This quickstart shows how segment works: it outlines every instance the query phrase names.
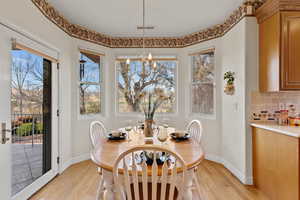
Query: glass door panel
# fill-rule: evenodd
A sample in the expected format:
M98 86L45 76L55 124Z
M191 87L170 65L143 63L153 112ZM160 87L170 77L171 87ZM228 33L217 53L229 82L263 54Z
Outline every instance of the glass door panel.
M47 60L40 56L38 56L24 50L12 50L11 54L12 58L11 75L11 119L12 141L12 197L33 183L51 169L52 152L51 148L52 139L51 133L52 104L51 100L52 94L52 84L51 61Z

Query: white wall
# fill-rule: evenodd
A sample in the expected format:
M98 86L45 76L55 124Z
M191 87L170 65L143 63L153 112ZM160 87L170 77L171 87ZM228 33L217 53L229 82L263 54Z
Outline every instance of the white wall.
M224 93L222 93L222 113L223 117L222 124L222 157L226 166L232 170L235 170L235 174L240 178L244 178L245 170L245 131L245 123L244 119L245 113L245 66L245 21L243 20L226 34L222 39L222 74L230 70L236 73L236 79L235 83L236 89L235 94L231 96Z
M223 117L222 124L222 154L223 164L229 169L244 183L250 184L252 183L251 150L251 133L248 123L250 108L250 97L251 91L257 89L258 82L257 78L258 60L258 40L257 23L255 17L248 17L241 21L222 38L222 68L223 74L230 70L236 72L236 82L235 80L236 91L233 97L222 93L222 113Z
M201 120L204 126L203 145L207 158L221 162L243 181L247 182L247 177L251 177L251 147L250 134L247 121L250 90L257 88L257 24L255 18L246 18L241 21L223 37L181 49L151 49L152 54L169 55L176 55L178 59L178 96L177 100L179 112L170 117L175 123L178 128L183 128L189 120L196 118ZM102 120L110 130L124 125L129 118L116 115L115 108L115 67L114 60L117 55L127 55L139 53L142 49L111 49L69 37L41 14L39 10L29 1L22 1L5 1L5 6L0 6L0 20L12 24L29 33L36 39L48 44L60 52L61 79L60 83L61 93L61 152L63 168L67 167L72 163L89 158L90 143L88 134L89 124L92 120ZM190 115L190 80L191 72L188 54L199 50L203 50L212 47L216 47L216 116L212 118L207 118L196 115ZM78 47L84 48L105 53L104 73L104 112L100 116L84 117L79 116L78 87L78 62L79 58ZM236 71L236 93L232 96L224 95L223 90L224 85L223 74L228 70ZM131 119L137 120L138 116Z

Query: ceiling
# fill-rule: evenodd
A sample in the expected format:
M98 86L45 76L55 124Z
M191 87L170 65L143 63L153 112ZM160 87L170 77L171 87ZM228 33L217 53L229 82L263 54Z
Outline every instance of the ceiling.
M147 30L145 35L158 37L163 36L181 36L195 32L223 22L230 14L242 4L243 0L146 0L146 25L156 26L154 30ZM73 24L78 24L95 31L113 36L141 36L142 32L136 29L137 25L142 25L142 0L90 0L86 1L78 0L48 0L49 3Z

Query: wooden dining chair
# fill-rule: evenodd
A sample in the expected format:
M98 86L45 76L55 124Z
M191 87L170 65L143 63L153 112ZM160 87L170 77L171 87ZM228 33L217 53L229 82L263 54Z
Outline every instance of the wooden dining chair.
M187 131L190 135L192 139L193 139L198 143L200 144L201 143L203 128L201 122L198 120L193 120L188 124L187 129ZM200 192L200 185L199 181L197 177L197 168L194 169L193 180L193 184L197 191L199 196L201 195Z
M91 121L90 128L90 136L91 142L93 146L94 148L101 137L103 138L106 137L106 133L107 133L106 129L102 122L98 121L93 121L92 123Z
M93 148L95 148L96 145L100 138L102 138L106 137L106 129L103 124L102 122L98 121L92 121L90 125L90 137ZM100 179L99 184L97 191L97 200L103 195L104 187L104 182L102 173L102 169L99 167L97 167L98 174L100 175ZM93 161L92 155L91 157L92 161Z
M165 200L172 200L175 198L181 200L183 196L186 183L186 164L182 158L178 154L160 146L148 145L143 145L141 146L136 146L128 150L120 155L115 162L113 170L114 182L116 189L118 199L125 200L125 199L130 200L158 200L156 199ZM142 151L152 152L155 161L157 158L157 153L164 152L170 155L170 161L165 161L162 165L158 165L156 161L152 165L147 164L145 160L139 162L140 154Z
M102 200L103 198L105 188L104 185L104 179L102 171L100 167L96 168L98 169L98 174L99 172L100 177L96 193L96 200ZM92 152L91 150L90 157L93 163L97 164L99 162L97 162L95 157L93 153ZM100 172L99 170L100 168Z
M200 144L202 136L203 128L201 122L198 120L193 120L188 124L187 129L187 131L190 135L192 139L193 139Z

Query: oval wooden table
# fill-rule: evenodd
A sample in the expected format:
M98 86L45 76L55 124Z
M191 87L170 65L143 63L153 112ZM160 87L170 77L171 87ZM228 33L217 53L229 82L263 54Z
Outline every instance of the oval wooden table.
M144 139L144 135L141 130L137 132L134 128L134 130L130 131L126 140L116 141L109 140L106 138L101 138L98 142L96 146L91 152L91 158L97 165L103 169L102 171L104 180L105 190L105 199L110 200L115 200L114 196L113 177L112 172L114 163L120 154L135 146L140 145L146 145ZM204 153L201 147L202 146L192 139L187 140L178 142L175 141L169 137L167 141L163 144L163 147L167 148L179 154L184 160L187 165L187 179L186 194L184 195L184 199L192 199L192 193L191 189L192 185L192 181L194 174L194 170L201 162L204 158ZM155 145L162 145L154 136L153 143ZM175 128L168 128L168 133L174 132Z

